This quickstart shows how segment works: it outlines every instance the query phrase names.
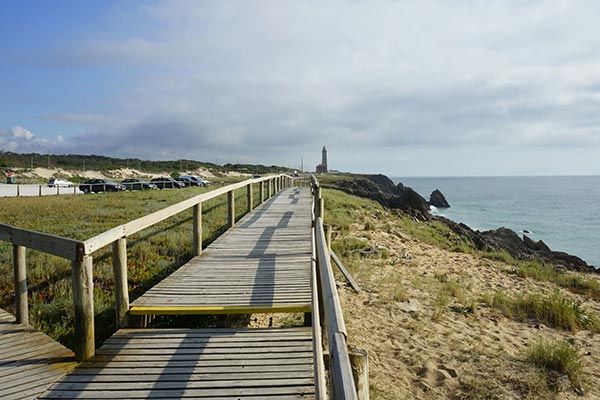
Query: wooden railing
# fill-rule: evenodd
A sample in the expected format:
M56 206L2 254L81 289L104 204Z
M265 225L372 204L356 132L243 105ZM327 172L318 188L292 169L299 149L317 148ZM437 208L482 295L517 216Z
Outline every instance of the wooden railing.
M315 342L316 354L321 350L322 337L327 339L327 343L329 356L330 394L329 398L349 400L359 399L355 385L346 339L347 335L345 324L331 264L331 258L329 248L330 244L326 235L323 222L324 208L324 203L319 183L316 177L312 176L314 243L315 249L314 254L316 263L315 267L317 272L313 274L313 292L316 288L315 298L318 302L313 301L313 338ZM326 389L324 381L323 353L315 355L315 374L317 395L319 399L327 398L325 394ZM320 324L323 319L325 324Z
M202 203L223 195L227 195L228 203L228 227L235 226L235 191L246 188L247 193L247 213L253 209L253 184L259 184L260 202L271 197L282 189L291 186L293 181L292 177L282 174L243 181L219 188L196 196L119 226L84 241L75 240L0 224L0 241L12 243L16 307L16 319L18 323L29 323L27 294L26 259L26 248L32 249L64 258L71 261L73 299L75 315L75 353L78 361L91 360L95 356L94 335L93 264L92 253L112 244L113 271L115 280L116 314L118 328L127 325L129 302L127 278L127 237L142 230L157 224L186 210L193 208L193 255L200 255L202 251Z

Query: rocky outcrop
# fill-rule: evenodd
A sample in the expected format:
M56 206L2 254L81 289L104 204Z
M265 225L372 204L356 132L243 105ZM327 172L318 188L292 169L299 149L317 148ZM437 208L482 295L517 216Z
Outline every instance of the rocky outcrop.
M430 196L429 205L441 208L449 208L450 206L445 197L439 189L437 189L432 192Z
M598 272L595 268L589 265L583 260L576 256L561 252L552 250L542 241L534 241L525 234L522 239L517 233L510 229L502 227L497 229L480 232L472 229L466 225L461 223L457 223L444 217L433 217L438 221L442 222L458 235L468 238L476 249L483 251L505 251L510 254L513 258L520 260L539 260L553 265L558 268L586 272Z
M392 209L398 209L423 219L430 219L429 206L426 200L411 188L403 185L401 183L397 185L385 175L377 174L379 175L360 175L353 179L341 179L325 186L336 188L344 191L350 194L374 200L386 207Z
M482 232L473 230L469 226L438 216L434 217L429 212L429 204L438 207L449 207L449 205L441 192L437 189L431 194L429 202L412 189L399 183L397 185L385 175L357 175L351 179L341 178L324 186L341 190L353 195L371 199L390 209L395 209L423 220L430 220L434 219L443 223L459 236L467 238L476 249L483 251L505 251L517 260L539 260L554 265L558 268L588 272L600 272L578 257L563 252L553 251L542 241L534 241L525 235L521 238L516 232L507 228L501 228Z

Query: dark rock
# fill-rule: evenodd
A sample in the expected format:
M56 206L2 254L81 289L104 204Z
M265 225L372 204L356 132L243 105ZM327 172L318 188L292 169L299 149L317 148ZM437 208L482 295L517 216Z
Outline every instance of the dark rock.
M432 192L430 196L429 205L442 208L449 208L450 206L445 197L439 189L437 189Z
M596 273L600 271L589 265L583 260L576 256L561 252L551 250L542 240L536 242L524 235L522 240L517 233L507 228L502 228L481 232L473 230L465 224L455 222L443 217L435 216L434 219L443 223L460 236L467 238L473 245L477 249L481 251L505 251L517 260L538 260L552 265L559 269L564 269L585 272L592 272Z
M530 231L525 229L524 231L523 229L523 233L530 234L528 233L532 233Z
M384 175L378 175L365 175L349 180L339 180L328 186L339 189L346 192L357 196L371 199L378 202L388 208L401 210L420 219L430 219L428 202L411 188L401 184L395 185L394 182Z
M549 253L553 251L541 240L540 240L536 242L531 239L527 236L523 234L523 241L527 247L531 248L531 249L547 253Z

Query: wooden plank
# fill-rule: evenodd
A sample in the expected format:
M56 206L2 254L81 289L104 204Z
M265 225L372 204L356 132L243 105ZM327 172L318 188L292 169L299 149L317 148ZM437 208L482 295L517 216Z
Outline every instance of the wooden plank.
M265 384L269 382L274 382L278 383L282 380L297 379L312 380L312 371L308 369L297 371L279 372L281 371L269 372L243 372L233 373L229 371L225 373L198 373L190 374L188 369L178 373L173 373L170 368L166 370L154 369L155 373L151 374L147 373L141 374L137 371L129 368L127 374L105 374L103 369L95 369L99 372L83 374L72 374L63 380L64 383L125 383L133 381L136 382L153 382L157 381L166 382L203 382L218 381L222 382L231 381L235 381L240 382L252 380L257 385Z
M310 304L291 305L276 304L269 306L262 306L258 305L254 306L239 306L235 305L229 306L131 306L130 313L134 315L182 315L205 314L241 314L264 313L293 313L308 312L312 309Z
M64 238L54 235L33 231L22 229L4 224L0 224L0 241L4 241L9 242L15 245L21 246L72 260L76 260L82 257L84 249L84 242L71 239Z
M179 398L215 398L217 397L221 400L247 400L300 399L307 400L314 399L313 386L296 386L261 388L204 389L152 390L127 390L67 391L49 391L39 398L46 399L90 399L99 398L122 399L156 399Z
M333 260L338 267L340 271L343 275L352 288L358 294L361 290L360 286L358 285L350 273L343 264L337 256L333 251L330 251L330 255Z
M14 324L14 318L3 310L0 310L0 320L4 321L0 334L0 398L4 399L21 398L34 398L47 389L50 385L59 380L76 365L72 352L50 338L27 325L19 324Z
M73 371L67 379L81 375L104 376L117 377L120 375L128 376L137 375L141 377L145 375L158 375L166 373L173 375L186 375L191 379L195 379L199 380L232 376L255 376L257 379L265 374L269 374L278 373L282 375L296 373L300 376L304 376L312 372L312 364L266 365L245 365L217 367L216 366L202 367L173 367L169 366L163 367L143 366L139 367L127 367L119 366L123 363L104 363L102 368L91 366L87 364L83 364Z
M285 380L275 379L226 380L220 381L198 381L194 380L180 381L162 381L159 374L159 379L155 381L135 382L135 391L152 390L193 389L205 390L218 388L224 391L234 388L253 388L260 387L263 389L277 385L284 386L302 386L313 385L312 378L286 378ZM67 391L90 391L107 390L109 391L122 389L131 390L131 381L119 382L72 381L65 379L60 384L60 390Z
M322 331L320 317L321 314L319 301L317 273L315 237L314 238L314 231L311 239L312 245L311 276L311 291L312 311L311 315L312 319L312 334L314 350L313 351L314 374L315 380L315 390L316 398L320 400L327 400L327 390L326 373L324 363L322 337Z

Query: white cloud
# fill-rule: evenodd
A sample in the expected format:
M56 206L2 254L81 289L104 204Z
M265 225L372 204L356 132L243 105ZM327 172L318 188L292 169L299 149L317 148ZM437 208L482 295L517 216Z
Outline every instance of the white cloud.
M16 126L7 131L0 130L0 150L4 151L23 152L45 152L53 150L64 139L60 135L54 139L47 139L42 137L38 137L31 131L21 126Z
M600 3L592 1L388 1L271 1L164 1L122 6L117 15L123 28L97 33L94 38L41 56L40 63L60 59L59 65L108 68L119 83L105 110L66 110L52 118L85 126L85 132L77 137L66 137L61 146L65 150L86 151L89 147L110 153L117 149L121 153L151 157L235 158L236 153L262 160L296 159L310 150L317 162L319 145L328 144L346 155L385 148L400 151L411 145L438 149L471 146L600 147L600 115L598 105L600 82L600 46L596 40ZM361 169L350 164L339 167Z

